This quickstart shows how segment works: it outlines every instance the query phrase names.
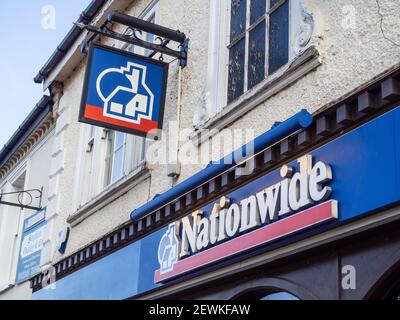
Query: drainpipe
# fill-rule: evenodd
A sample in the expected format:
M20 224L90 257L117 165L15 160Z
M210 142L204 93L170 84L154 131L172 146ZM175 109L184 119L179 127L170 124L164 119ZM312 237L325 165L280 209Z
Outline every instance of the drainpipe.
M182 68L178 66L178 82L177 105L177 114L176 129L176 133L175 150L174 150L176 158L176 163L171 163L173 164L168 163L167 170L167 175L172 178L176 179L179 177L181 168L179 160L179 140L181 121L182 98Z

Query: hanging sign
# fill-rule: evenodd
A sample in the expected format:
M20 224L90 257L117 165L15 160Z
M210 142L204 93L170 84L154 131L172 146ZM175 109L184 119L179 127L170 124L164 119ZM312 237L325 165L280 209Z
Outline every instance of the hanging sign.
M162 128L168 71L168 64L135 54L98 44L92 43L89 52L81 103L79 121L90 124L141 136L146 136L158 139L160 134L158 130Z

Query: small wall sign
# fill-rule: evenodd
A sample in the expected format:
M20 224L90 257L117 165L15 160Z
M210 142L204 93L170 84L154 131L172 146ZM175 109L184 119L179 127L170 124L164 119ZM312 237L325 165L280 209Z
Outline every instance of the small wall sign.
M43 239L44 229L46 225L45 214L45 210L42 210L35 213L24 220L23 231L16 276L16 283L22 283L30 278L40 271L40 262L43 244Z

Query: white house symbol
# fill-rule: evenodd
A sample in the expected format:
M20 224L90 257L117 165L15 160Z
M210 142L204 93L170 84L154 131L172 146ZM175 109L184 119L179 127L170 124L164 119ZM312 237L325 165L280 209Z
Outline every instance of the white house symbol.
M146 119L151 120L153 115L154 95L146 84L146 77L147 67L136 63L128 62L126 67L116 68L109 68L100 73L96 82L96 89L99 96L104 103L103 116L137 124L140 124L142 119ZM115 88L108 96L104 96L101 90L101 84L105 76L111 73L118 73L124 75L129 81L130 87L123 86L116 84ZM139 94L139 85L141 85L147 94Z

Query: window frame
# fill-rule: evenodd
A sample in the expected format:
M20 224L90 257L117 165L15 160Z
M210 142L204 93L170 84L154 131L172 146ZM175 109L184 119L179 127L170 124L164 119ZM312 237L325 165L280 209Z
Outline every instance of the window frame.
M91 125L89 129L89 137L86 152L88 157L89 155L88 171L86 172L88 180L91 181L95 175L95 147L96 127ZM87 198L89 199L93 196L94 190L93 185L92 183L88 183L87 190L88 193Z
M16 284L16 279L19 256L19 252L23 233L23 221L25 217L29 216L29 210L23 208L8 206L3 206L0 211L0 238L8 240L4 243L0 242L0 249L7 260L8 261L2 261L2 265L0 267L0 271L4 274L0 278L0 293L12 286ZM26 160L16 168L3 182L0 188L0 192L17 192L27 189L27 184L29 177L29 160ZM21 183L20 179L22 179L22 185ZM25 199L26 195L23 196Z
M139 16L140 19L148 21L155 23L157 23L159 18L159 0L154 0L153 2L148 5L148 6ZM133 53L141 55L148 57L151 52L151 50L130 44L131 45L127 45L127 50ZM142 33L142 34L137 35L141 38L143 38L147 41L146 37L151 33L143 32Z
M209 128L214 126L219 127L219 122L226 123L228 114L235 109L245 101L250 100L262 91L275 91L273 83L278 83L280 79L290 85L289 81L284 80L286 74L295 60L300 59L311 45L311 38L314 34L314 18L301 6L301 0L289 0L289 43L288 62L282 66L272 74L267 76L261 81L249 90L245 91L239 96L228 103L229 52L228 47L230 43L230 20L231 0L223 0L219 1L210 1L209 37L208 60L207 75L204 96L204 103L196 109L193 121L195 130ZM317 55L311 53L314 57L301 67L305 72L299 72L298 78L312 70L321 63ZM311 24L311 30L310 34L304 35L303 27L305 22ZM267 41L269 35L269 22L265 33ZM194 133L192 139L198 140L198 134ZM266 64L268 66L268 54L265 54ZM281 83L278 85L281 89L287 85ZM236 119L235 115L229 115L229 119ZM299 38L305 36L306 40ZM303 21L307 19L312 21Z
M104 180L103 184L105 188L113 184L126 175L125 165L126 161L127 134L119 131L109 130L107 133L107 141L106 154L104 158L105 165L104 176ZM121 163L121 174L117 177L114 178L115 171L116 169L115 165L116 157L116 153L122 150ZM121 145L116 145L117 138L117 134L122 134L123 138ZM110 143L112 143L112 147L110 149ZM112 138L109 136L112 135Z
M250 90L252 89L272 76L289 63L293 59L292 40L292 26L293 22L292 15L292 4L293 0L279 0L271 7L271 0L264 0L266 4L266 11L251 24L251 0L241 0L246 2L246 24L243 32L234 39L231 39L231 18L232 0L225 0L227 3L227 16L228 24L227 35L226 52L228 63L227 61L226 90L225 105L230 104ZM288 61L272 73L269 75L269 67L270 23L270 16L287 2L289 3L288 22ZM264 24L265 28L264 40L265 44L264 59L264 78L256 84L249 88L249 74L248 69L249 67L250 33L261 24ZM230 50L242 40L243 38L245 42L244 59L243 92L228 103L229 68L229 60Z

